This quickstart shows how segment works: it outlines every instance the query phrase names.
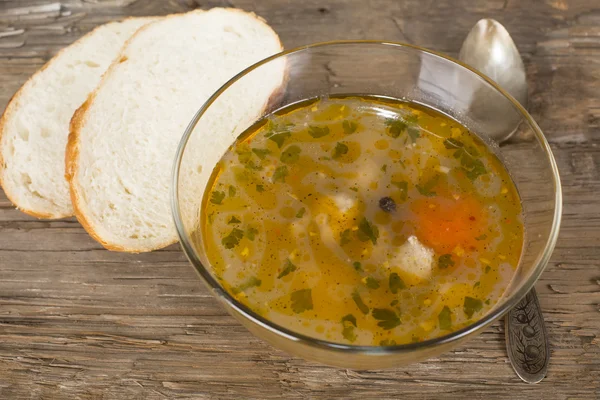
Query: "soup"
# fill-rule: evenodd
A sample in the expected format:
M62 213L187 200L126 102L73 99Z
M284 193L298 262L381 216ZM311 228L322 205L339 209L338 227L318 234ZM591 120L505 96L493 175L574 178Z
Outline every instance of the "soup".
M490 310L504 293L518 265L524 237L519 196L506 170L491 150L476 135L443 114L416 104L375 97L347 96L312 99L284 108L255 124L241 135L216 166L203 198L198 241L202 240L212 271L229 293L258 314L292 331L325 340L355 345L390 345L417 342L447 334L471 323Z

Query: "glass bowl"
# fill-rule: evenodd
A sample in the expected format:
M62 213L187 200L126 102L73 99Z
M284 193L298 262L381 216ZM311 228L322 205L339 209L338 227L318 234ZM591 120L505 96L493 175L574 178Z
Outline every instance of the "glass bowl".
M172 211L182 247L194 267L216 297L234 317L256 336L289 353L326 364L347 368L370 369L398 366L440 354L475 336L513 307L532 287L546 266L556 242L560 223L562 198L559 175L550 147L539 127L521 105L491 80L469 67L442 54L407 44L369 41L341 41L315 44L280 53L255 64L237 75L223 86L200 108L183 135L174 163L172 186ZM237 137L258 119L281 107L306 99L331 94L368 94L409 100L436 109L465 125L486 141L508 169L521 196L525 234L522 256L514 277L504 295L493 309L471 325L441 337L421 342L394 346L358 346L324 341L297 333L269 321L235 300L219 283L213 275L197 230L204 191L211 172L220 158ZM500 145L492 139L497 133L499 120L512 121L517 129L511 140ZM257 93L266 90L274 93L268 101Z

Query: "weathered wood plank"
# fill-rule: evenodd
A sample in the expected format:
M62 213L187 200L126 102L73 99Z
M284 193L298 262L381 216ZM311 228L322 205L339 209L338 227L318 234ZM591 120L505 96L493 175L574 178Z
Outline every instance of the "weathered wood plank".
M595 0L484 1L384 0L351 1L237 0L102 0L86 1L0 0L0 107L4 107L17 88L55 53L99 24L130 15L161 15L200 7L233 6L258 12L279 32L286 47L333 39L380 39L409 42L456 55L465 34L480 17L495 17L509 29L525 58L530 86L531 112L549 138L561 173L565 200L564 221L557 248L548 267L536 286L551 338L552 358L547 379L535 386L522 384L510 369L504 348L503 325L496 323L480 336L457 350L422 363L387 371L353 371L325 367L293 358L253 337L226 313L197 278L177 245L151 254L129 255L107 252L87 236L76 220L39 221L15 211L0 191L0 399L59 399L272 398L507 398L600 399L600 208L597 195L600 191L600 10Z

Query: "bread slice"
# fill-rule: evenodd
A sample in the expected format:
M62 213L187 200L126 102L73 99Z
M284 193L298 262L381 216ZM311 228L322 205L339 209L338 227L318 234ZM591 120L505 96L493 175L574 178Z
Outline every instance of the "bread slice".
M184 131L196 112L217 89L241 70L266 57L283 50L278 36L264 21L253 14L234 9L217 8L169 16L142 28L130 39L122 51L121 58L111 66L96 90L73 116L66 157L67 173L76 216L91 236L111 251L143 252L161 248L176 242L177 238L170 207L171 172L177 147ZM205 179L222 153L232 142L241 127L260 115L272 95L284 82L284 65L248 85L243 94L211 108L213 119L205 142L196 147L198 167L187 169L186 181L192 184Z
M73 215L67 182L64 177L64 156L71 118L75 110L82 105L91 91L97 86L103 74L117 56L125 41L139 28L153 19L149 18L131 18L121 22L115 22L100 26L60 52L26 82L9 103L0 121L0 181L8 198L21 210L39 218L60 218Z

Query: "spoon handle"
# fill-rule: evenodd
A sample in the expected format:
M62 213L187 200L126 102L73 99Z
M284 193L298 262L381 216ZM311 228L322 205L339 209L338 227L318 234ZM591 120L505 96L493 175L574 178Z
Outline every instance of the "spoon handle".
M508 313L505 319L505 329L507 352L512 365L516 373L525 383L538 383L545 377L547 370L550 354L547 334L542 313L535 290L533 289Z

